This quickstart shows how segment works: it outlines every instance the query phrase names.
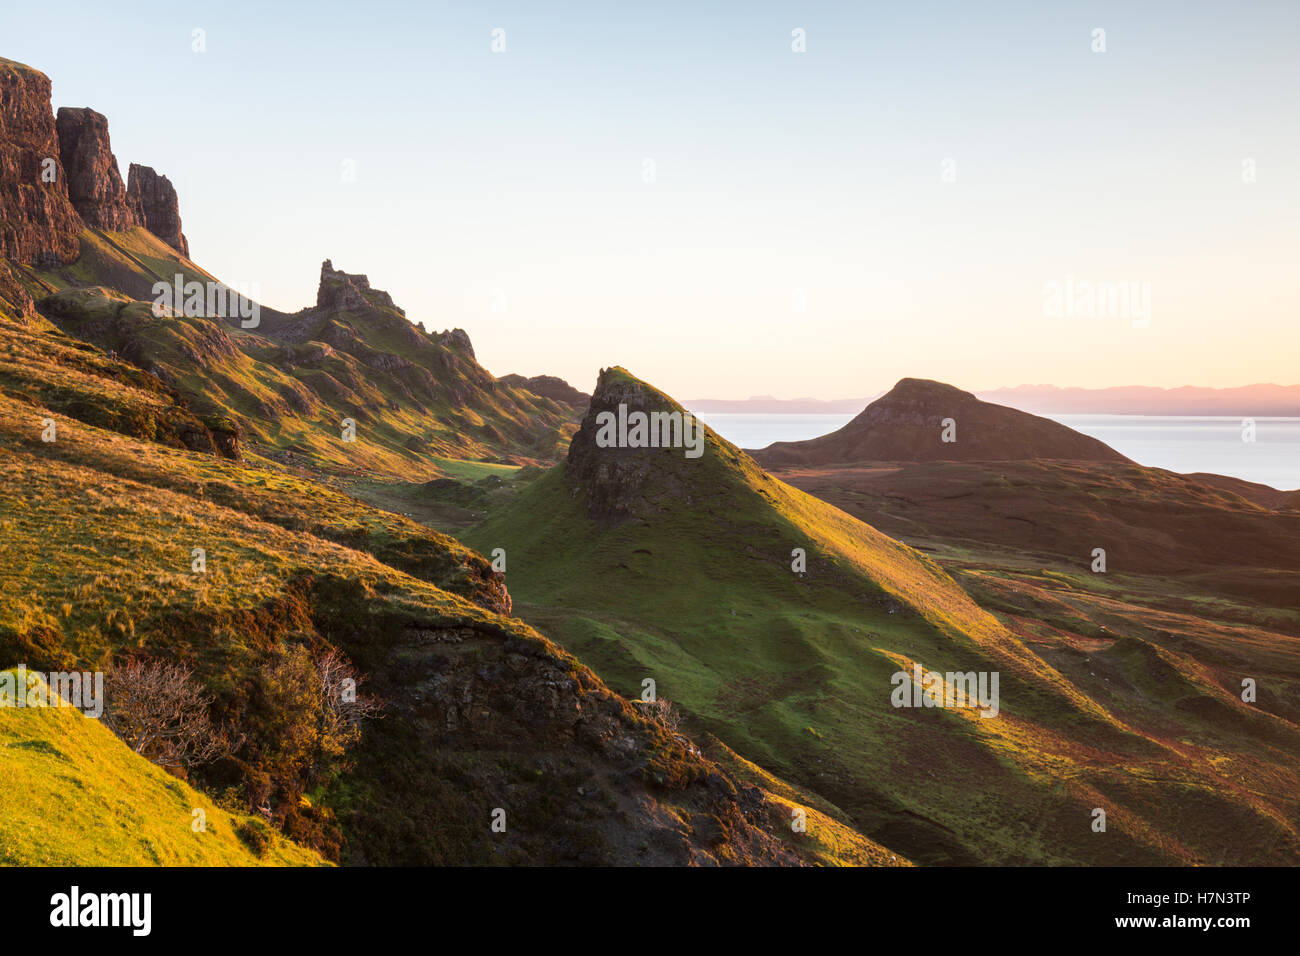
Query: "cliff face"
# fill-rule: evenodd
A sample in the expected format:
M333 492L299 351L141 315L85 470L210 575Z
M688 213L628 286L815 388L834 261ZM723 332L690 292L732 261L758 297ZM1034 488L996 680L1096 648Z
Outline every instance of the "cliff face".
M127 191L127 200L142 225L177 251L188 258L189 254L188 242L182 231L177 193L169 179L156 173L153 168L132 163L129 169Z
M57 126L60 154L67 177L68 193L74 208L86 224L100 229L125 230L142 223L137 211L128 201L127 192L110 145L107 118L88 108L65 108L58 109Z
M30 315L35 315L36 311L34 302L29 292L21 283L17 272L11 264L0 258L0 314L23 321Z
M77 235L83 227L68 197L54 118L50 108L51 83L43 73L12 61L0 59L0 257L27 263L49 264L75 261L79 250ZM55 181L44 182L42 173L49 170Z
M177 193L168 179L147 166L131 165L128 184L124 184L111 148L106 117L88 108L61 108L55 118L51 105L51 82L43 73L19 63L0 58L0 259L41 266L74 263L80 253L79 234L86 226L117 231L143 226L188 258L188 243L182 232Z

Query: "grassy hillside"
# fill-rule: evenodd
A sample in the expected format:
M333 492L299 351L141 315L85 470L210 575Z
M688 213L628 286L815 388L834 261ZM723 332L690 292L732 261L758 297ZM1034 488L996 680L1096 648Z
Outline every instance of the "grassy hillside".
M1300 514L1278 510L1240 495L1234 487L1211 484L1199 478L1132 464L1036 461L984 463L966 462L885 463L852 466L780 468L774 474L897 537L936 553L972 551L996 557L1005 566L1030 561L1082 572L1097 585L1144 578L1166 598L1199 594L1228 600L1240 606L1239 620L1300 633ZM1106 549L1107 574L1090 574L1093 548Z
M177 866L324 865L319 855L289 842L259 819L218 808L210 798L131 751L103 725L68 707L0 708L0 763L6 783L0 790L0 865L41 866Z
M39 316L21 323L0 314L0 386L6 394L34 408L43 407L93 425L174 446L216 453L220 425L217 432L186 407L176 392L153 376L120 361L110 359L93 346L65 335Z
M500 384L454 339L416 327L383 292L368 292L333 305L318 305L290 315L262 307L256 327L244 328L237 317L153 313L153 283L183 280L220 284L214 277L140 227L121 232L86 229L80 236L81 256L71 265L37 269L8 262L4 269L17 275L42 314L69 333L160 377L199 418L228 425L268 456L344 475L428 479L447 473L438 460L483 462L553 460L572 431L573 409L509 384ZM355 422L355 440L343 441L343 420Z
M593 416L622 402L632 409L673 409L677 403L619 369L606 371L565 465L553 468L463 537L481 552L504 547L515 611L559 640L623 693L636 694L646 677L740 756L822 796L869 836L921 862L1048 863L1272 862L1297 859L1296 751L1300 736L1291 721L1246 707L1198 673L1179 673L1180 698L1231 712L1239 732L1201 737L1203 722L1186 719L1187 702L1161 709L1161 724L1137 725L1122 718L1029 646L1023 636L980 607L933 561L829 505L768 476L745 455L710 432L704 457L687 460L680 450L596 449ZM890 705L891 675L913 661L935 671L999 671L1002 711L997 719L975 718L970 711L898 709ZM1089 829L1093 807L1106 808L1112 824L1104 835ZM806 573L790 569L795 547L807 551ZM1263 773L1266 784L1243 790L1239 775ZM1170 731L1170 721L1199 736L1190 746ZM1144 665L1134 661L1122 668L1136 682Z
M510 600L485 559L449 538L262 458L238 462L149 438L150 424L184 412L161 382L50 329L0 321L0 434L0 527L8 545L0 555L0 667L24 662L38 670L109 667L131 656L188 664L215 700L214 711L244 738L234 755L196 773L193 783L223 794L223 805L268 806L276 828L329 857L356 864L665 863L836 863L858 858L905 864L905 858L852 833L827 842L794 834L788 824L788 791L779 799L697 752L690 742L610 690L577 660L524 623L502 616ZM322 752L312 736L313 717L282 676L290 663L333 647L353 661L386 708L349 754ZM57 844L59 829L30 826L32 839ZM509 814L505 834L489 828L496 808ZM123 806L109 803L102 812L131 822ZM206 570L192 570L194 548L204 549Z

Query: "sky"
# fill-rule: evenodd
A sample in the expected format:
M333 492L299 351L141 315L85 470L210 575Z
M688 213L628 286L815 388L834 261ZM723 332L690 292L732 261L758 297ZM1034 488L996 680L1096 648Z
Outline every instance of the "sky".
M600 367L618 364L680 399L872 396L905 376L936 378L973 391L1037 382L1064 386L1296 384L1300 362L1300 5L1292 2L802 3L313 2L66 2L6 5L0 13L0 53L50 75L55 106L89 106L106 115L118 164L149 164L175 183L193 259L211 273L286 312L314 304L321 260L365 274L428 329L464 328L492 373L553 374L590 390Z

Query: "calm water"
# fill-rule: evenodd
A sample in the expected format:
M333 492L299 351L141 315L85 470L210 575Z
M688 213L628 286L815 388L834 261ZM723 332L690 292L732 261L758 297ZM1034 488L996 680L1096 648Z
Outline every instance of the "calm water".
M1102 441L1139 463L1181 473L1206 472L1233 476L1287 490L1300 488L1300 418L1255 418L1255 442L1243 441L1243 419L1238 417L1127 416L1118 415L1059 415L1051 418Z
M1300 418L1256 418L1255 442L1242 441L1242 418L1226 417L1136 416L1110 415L1061 415L1048 417L1102 441L1140 464L1182 473L1207 472L1228 475L1285 489L1300 489ZM763 414L718 413L701 416L717 433L743 448L762 448L776 441L806 440L836 430L855 417L851 414Z

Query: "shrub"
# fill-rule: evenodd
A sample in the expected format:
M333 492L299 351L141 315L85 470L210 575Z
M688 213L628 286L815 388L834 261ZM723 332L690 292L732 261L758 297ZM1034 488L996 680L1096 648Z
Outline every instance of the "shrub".
M177 771L185 771L208 763L231 752L233 747L228 733L213 724L209 711L214 698L206 695L187 666L153 661L132 660L108 670L105 675L105 724L133 750L164 767Z

